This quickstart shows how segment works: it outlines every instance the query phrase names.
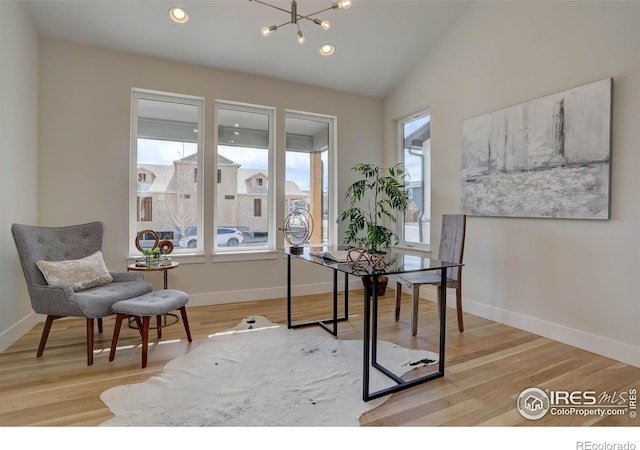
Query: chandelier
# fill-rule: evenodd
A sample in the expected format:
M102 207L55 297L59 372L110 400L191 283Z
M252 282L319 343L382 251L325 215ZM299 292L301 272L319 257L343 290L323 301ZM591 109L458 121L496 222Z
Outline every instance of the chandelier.
M262 35L266 37L285 25L292 24L297 27L297 39L298 43L302 44L305 42L305 38L299 23L301 21L307 20L319 26L324 30L328 30L331 26L329 21L320 19L315 17L317 15L330 10L339 9L349 9L351 6L351 0L340 0L332 4L327 8L305 15L298 13L297 7L297 3L295 0L291 1L291 9L288 10L272 5L260 0L249 0L287 13L291 17L288 21L278 25L265 26L261 30Z

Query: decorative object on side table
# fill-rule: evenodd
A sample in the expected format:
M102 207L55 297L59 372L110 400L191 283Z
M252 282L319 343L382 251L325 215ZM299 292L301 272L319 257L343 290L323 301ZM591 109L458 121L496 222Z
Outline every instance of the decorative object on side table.
M167 255L171 253L173 249L173 245L171 241L167 240L160 240L158 233L153 230L148 229L139 231L136 237L135 243L138 250L143 253L143 257L136 260L136 266L152 268L155 267L161 267L165 265L171 265L171 260ZM149 233L154 239L154 245L150 248L142 248L140 241Z
M386 225L396 223L398 214L402 213L407 209L408 201L408 194L405 188L404 180L406 173L402 164L397 164L388 168L379 167L373 164L363 163L355 166L351 169L360 174L361 178L349 186L345 194L345 199L349 201L349 208L338 215L337 224L347 223L344 240L345 245L363 248L369 256L385 254L391 246L398 243L397 233ZM380 275L378 284L386 286L388 278ZM372 282L372 277L363 277L363 283L367 281ZM379 257L376 263L380 264Z
M302 248L309 240L313 232L314 225L312 217L308 210L301 208L295 208L286 218L283 227L278 230L283 231L284 238L290 246L290 252L293 254L302 254Z

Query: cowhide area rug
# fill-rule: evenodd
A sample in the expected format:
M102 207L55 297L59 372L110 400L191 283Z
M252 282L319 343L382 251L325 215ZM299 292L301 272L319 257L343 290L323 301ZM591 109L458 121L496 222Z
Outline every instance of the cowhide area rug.
M219 426L224 427L245 426L250 427L279 426L359 426L359 415L385 402L388 396L366 402L362 401L362 340L338 340L320 328L287 329L286 325L275 324L260 315L246 318L233 329L212 336L189 353L168 363L161 374L141 383L112 387L101 394L101 399L115 416L101 426ZM378 361L398 375L402 375L420 365L436 363L438 355L431 352L407 349L384 341L378 341ZM372 391L393 385L392 381L372 368L370 375Z

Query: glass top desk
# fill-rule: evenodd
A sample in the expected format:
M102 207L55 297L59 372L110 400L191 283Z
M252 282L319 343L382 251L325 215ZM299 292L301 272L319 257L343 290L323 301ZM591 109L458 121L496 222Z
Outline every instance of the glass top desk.
M437 371L415 379L405 380L380 364L377 360L378 297L377 288L379 277L414 272L440 270L442 286L446 286L447 270L462 265L423 257L409 251L394 249L384 255L384 265L375 269L371 267L359 267L353 263L335 261L318 256L328 250L327 247L298 247L295 252L288 248L277 250L287 256L287 314L288 328L296 328L317 325L321 326L336 337L338 321L348 320L348 276L370 277L372 283L365 283L364 303L363 356L363 400L368 401L444 376L445 357L446 289L442 289L442 297L439 306L439 358ZM291 320L292 313L291 282L292 278L291 265L292 257L333 270L333 318L315 321L293 324ZM369 374L372 366L395 382L393 386L370 393ZM338 317L338 273L344 274L345 281L344 292L345 305L343 317ZM329 328L325 322L333 321L333 329Z

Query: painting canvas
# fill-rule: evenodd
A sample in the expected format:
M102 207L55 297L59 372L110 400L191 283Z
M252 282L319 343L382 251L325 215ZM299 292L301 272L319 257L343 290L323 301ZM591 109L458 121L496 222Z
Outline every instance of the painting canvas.
M462 212L474 216L529 217L583 219L610 219L610 136L612 79L610 78L466 120L463 124L462 181Z

